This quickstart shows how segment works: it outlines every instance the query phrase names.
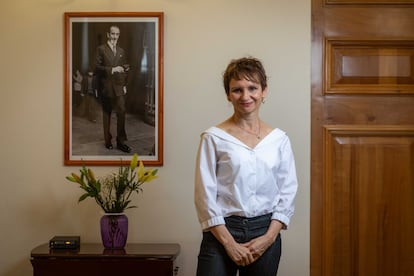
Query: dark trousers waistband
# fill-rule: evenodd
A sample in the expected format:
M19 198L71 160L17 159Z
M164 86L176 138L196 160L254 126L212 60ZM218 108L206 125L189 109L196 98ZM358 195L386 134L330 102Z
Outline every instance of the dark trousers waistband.
M263 215L249 218L241 216L235 216L235 215L224 218L227 226L234 227L240 226L245 227L264 227L269 226L272 215L271 213Z

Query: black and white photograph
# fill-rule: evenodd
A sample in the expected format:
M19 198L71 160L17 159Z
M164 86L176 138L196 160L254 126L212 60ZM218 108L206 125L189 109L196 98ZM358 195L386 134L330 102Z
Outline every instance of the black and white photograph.
M79 12L77 13L65 13L65 165L117 165L121 161L129 161L135 152L146 165L162 166L163 157L163 12L144 13L140 12L95 13Z

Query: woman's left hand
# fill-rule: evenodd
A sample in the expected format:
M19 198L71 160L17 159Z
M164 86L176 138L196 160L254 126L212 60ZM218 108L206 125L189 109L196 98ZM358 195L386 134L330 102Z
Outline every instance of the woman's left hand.
M249 250L253 257L255 262L260 256L262 256L265 251L269 248L274 241L274 239L271 239L265 235L254 239L246 243L242 244L244 246L249 249Z
M247 247L252 254L255 262L275 241L278 235L283 226L281 222L276 220L272 220L268 230L265 235L256 238L249 241L249 242L242 244L243 246Z

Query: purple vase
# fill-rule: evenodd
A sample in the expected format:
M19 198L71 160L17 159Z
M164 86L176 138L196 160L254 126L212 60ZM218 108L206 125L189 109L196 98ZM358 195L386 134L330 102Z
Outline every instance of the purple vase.
M108 249L121 249L125 247L127 239L128 233L128 219L126 215L122 214L114 214L106 213L100 220L101 236L104 247Z

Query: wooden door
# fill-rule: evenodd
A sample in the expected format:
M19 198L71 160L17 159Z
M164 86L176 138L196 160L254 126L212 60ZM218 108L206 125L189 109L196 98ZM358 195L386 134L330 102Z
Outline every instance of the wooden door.
M414 0L389 1L384 0L312 0L312 26L311 167L311 276L414 276Z

